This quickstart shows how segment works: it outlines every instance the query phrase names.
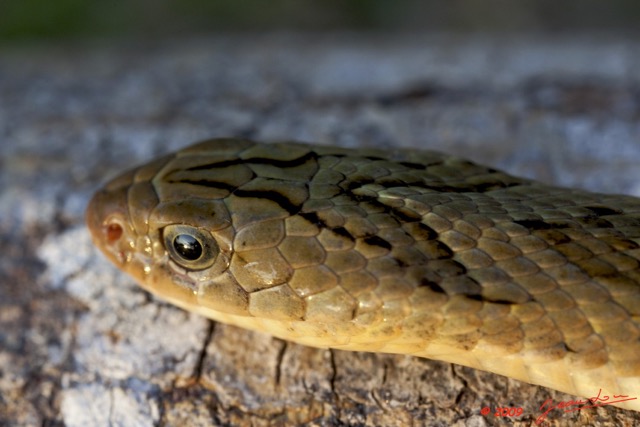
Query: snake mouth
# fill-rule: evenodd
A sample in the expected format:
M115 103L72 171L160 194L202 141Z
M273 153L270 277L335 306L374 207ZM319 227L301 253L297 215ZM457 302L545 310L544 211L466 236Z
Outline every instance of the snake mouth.
M187 271L179 267L176 263L169 259L168 263L171 274L171 279L176 285L187 289L193 292L197 292L197 288L195 280L189 276Z

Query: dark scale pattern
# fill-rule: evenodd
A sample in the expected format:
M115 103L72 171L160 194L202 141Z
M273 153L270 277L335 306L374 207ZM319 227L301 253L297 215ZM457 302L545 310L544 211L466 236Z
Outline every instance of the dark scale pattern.
M128 198L135 232L153 242L167 224L187 224L209 230L221 250L215 263L205 271L180 271L155 249L144 274L130 270L146 287L163 295L174 292L189 281L197 294L172 298L215 319L256 329L307 344L361 350L407 353L437 358L497 372L580 395L591 393L593 387L629 394L640 394L640 200L630 197L604 195L553 187L519 178L457 158L427 151L397 150L391 153L289 143L261 144L238 140L213 140L185 149L158 170L152 182L155 193L149 200Z

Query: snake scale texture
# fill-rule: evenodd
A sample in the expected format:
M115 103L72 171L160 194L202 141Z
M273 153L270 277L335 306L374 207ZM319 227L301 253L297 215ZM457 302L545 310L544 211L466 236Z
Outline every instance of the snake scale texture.
M555 187L517 177L461 159L430 151L350 149L288 142L264 144L234 138L204 141L120 175L95 195L87 211L87 221L95 243L116 265L134 277L143 288L183 308L218 321L268 333L287 340L318 347L407 354L446 361L488 371L587 398L597 394L630 397L616 406L640 411L640 200L629 196L607 195Z

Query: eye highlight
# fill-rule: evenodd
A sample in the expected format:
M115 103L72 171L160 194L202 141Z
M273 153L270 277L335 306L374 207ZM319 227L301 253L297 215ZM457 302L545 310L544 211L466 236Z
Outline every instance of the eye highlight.
M214 262L219 252L218 246L212 235L206 230L199 228L181 224L166 226L163 231L164 246L172 260L186 269L193 270L201 270L210 267Z
M190 261L196 261L202 256L203 250L202 246L196 238L191 235L187 234L179 234L174 238L173 243L174 250L184 259Z

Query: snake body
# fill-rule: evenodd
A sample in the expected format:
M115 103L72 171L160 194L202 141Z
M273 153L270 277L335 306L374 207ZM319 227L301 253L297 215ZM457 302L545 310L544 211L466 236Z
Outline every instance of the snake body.
M517 177L455 157L420 150L359 150L288 142L265 144L235 139L207 140L118 176L94 196L87 211L87 221L96 245L118 266L133 276L145 289L181 307L222 322L269 333L281 338L312 346L375 352L401 353L442 360L492 372L588 398L598 394L629 397L615 405L640 411L640 200L629 196L607 195L555 187Z

